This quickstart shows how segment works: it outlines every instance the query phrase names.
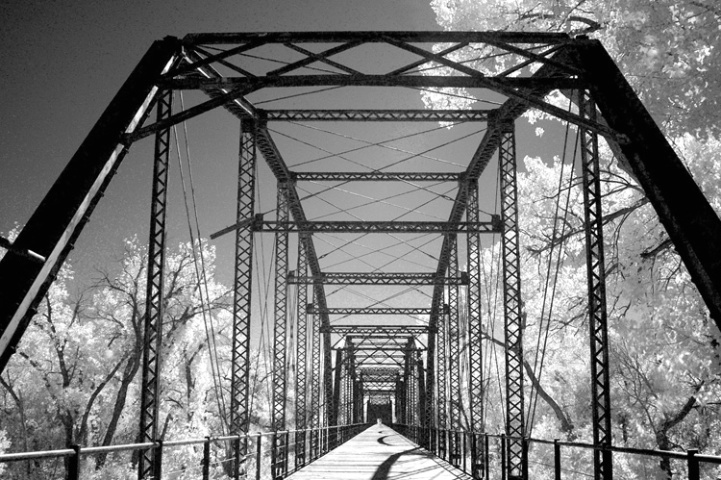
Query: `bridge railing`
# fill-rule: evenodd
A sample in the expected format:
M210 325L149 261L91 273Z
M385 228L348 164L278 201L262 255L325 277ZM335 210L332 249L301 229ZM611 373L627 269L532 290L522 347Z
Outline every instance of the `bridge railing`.
M67 480L78 480L91 477L95 473L90 457L123 454L128 456L125 470L136 468L136 458L140 451L152 450L156 462L161 465L161 478L191 478L207 480L214 477L213 472L221 471L234 480L243 480L267 478L280 479L311 463L354 436L367 427L366 423L350 425L324 427L312 429L269 432L244 435L225 436L119 445L87 447L76 445L71 448L54 450L4 454L0 455L0 464L31 462L39 475L43 475L38 467L43 462L56 462L53 469L58 470L63 469L57 463L62 462L67 470ZM28 478L27 473L18 473L17 478ZM5 478L14 478L11 472L6 472ZM181 458L181 461L168 461L169 456L174 459ZM167 469L162 469L165 457Z
M462 430L427 428L416 426L393 424L392 428L451 464L476 478L506 478L507 465L506 458L508 440L522 441L523 453L529 464L543 467L551 474L547 477L557 480L576 478L593 478L593 451L610 451L613 456L613 463L620 462L626 463L631 458L640 461L647 459L656 461L665 460L674 470L690 480L700 480L702 472L716 479L721 471L721 456L699 454L698 449L690 449L684 452L621 447L610 447L606 449L588 443L513 437L504 435L478 433ZM585 472L577 469L578 460L572 465L563 465L568 460L570 450L588 452ZM654 474L649 473L648 478L655 478ZM707 471L716 468L715 472Z

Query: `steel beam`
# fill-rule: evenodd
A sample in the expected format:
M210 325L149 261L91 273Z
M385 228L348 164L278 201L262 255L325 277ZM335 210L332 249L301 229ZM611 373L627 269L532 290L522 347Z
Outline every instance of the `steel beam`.
M155 145L151 207L150 234L148 252L146 307L143 323L143 350L140 417L140 438L143 443L153 443L159 439L159 403L162 339L162 330L164 310L164 279L168 177L170 146L170 129L165 129L156 134ZM161 465L157 463L152 447L141 451L138 464L138 479L142 480L160 477ZM161 120L168 117L172 114L173 91L166 90L160 93L157 104L157 118Z
M331 425L337 425L342 418L341 411L341 402L342 398L341 393L343 388L342 381L342 375L344 359L344 353L348 350L344 348L336 350L336 357L334 373L334 379L333 398L330 409L331 407L334 411L334 417L336 421Z
M596 125L585 122L577 117L540 100L534 99L521 92L542 88L566 90L584 88L585 84L574 78L512 77L500 77L484 76L479 72L469 68L476 76L390 75L355 74L289 75L282 76L272 75L260 77L224 77L220 78L184 77L165 80L161 85L176 90L194 90L223 89L229 91L243 92L263 88L290 88L335 86L350 87L429 87L481 88L493 90L514 98L519 98L544 111L557 114L575 123L579 122L595 129L603 129L602 125ZM426 52L431 59L432 54Z
M419 122L423 121L438 122L486 122L493 114L494 110L432 110L428 109L416 110L343 110L339 109L333 110L311 110L258 110L260 117L269 121L351 121L374 122Z
M311 358L311 408L310 412L311 416L311 426L314 430L321 426L323 419L321 412L320 400L322 392L323 384L321 381L321 345L320 318L319 314L314 312L312 315L312 323L311 346L312 353ZM313 432L311 439L311 458L314 459L319 455L319 438L317 432Z
M295 416L296 430L303 430L307 427L306 420L306 395L307 387L306 383L307 373L307 312L308 288L306 284L297 285L297 334L296 357L296 395ZM307 275L307 264L306 245L307 237L300 235L298 241L297 273ZM306 449L305 435L300 435L296 437L295 450L295 470L299 469L306 465L305 453Z
M389 181L412 182L456 182L462 179L462 174L458 173L438 172L393 172L369 171L367 172L292 172L292 178L296 181L323 181L340 182L363 181Z
M581 173L583 188L588 294L588 307L589 317L592 391L592 408L594 445L601 447L612 447L610 394L609 355L607 325L607 315L603 234L602 192L600 185L600 172L597 135L584 129L580 129L581 143ZM594 473L596 479L612 480L612 455L610 450L594 450ZM595 118L596 108L585 92L581 92L579 99L579 108L582 114Z
M356 335L368 337L375 335L384 335L388 336L405 335L414 335L425 334L429 332L429 327L423 326L399 326L389 325L367 326L347 325L349 326L337 325L333 325L324 331L338 335Z
M176 60L180 45L177 39L169 37L153 44L116 95L24 227L13 244L15 249L7 252L0 262L0 290L2 294L0 305L0 371L2 371L13 353L38 305L70 251L127 152L127 146L121 143L123 133L134 131L145 118L155 100L158 90L155 85L159 77L170 69ZM17 252L31 251L46 259L43 264Z
M230 411L230 434L241 435L248 432L250 415L249 406L251 306L252 300L253 234L249 226L236 230L235 247L235 261L233 291L233 326L231 368ZM241 219L254 214L256 150L255 139L255 125L253 121L240 121L239 162L236 219ZM238 454L244 456L247 452L247 443L242 441Z
M281 44L290 43L336 43L356 41L367 43L385 43L389 37L400 41L421 43L456 42L485 43L491 41L495 42L516 43L524 45L545 44L549 45L564 44L572 41L571 37L565 33L529 32L509 32L495 31L489 32L467 31L463 32L437 31L330 31L326 32L273 32L251 33L201 33L189 34L182 38L185 45L199 45L228 44L258 42L265 44L276 43Z
M467 232L484 233L500 233L500 225L499 220L485 222L460 222L456 223L424 221L333 221L295 222L263 221L252 222L254 231L261 232L280 232L321 233L355 233L359 234L378 233L435 233L439 234Z
M449 349L448 338L448 326L449 306L445 303L438 319L439 323L438 330L437 373L437 425L439 429L445 429L449 428L447 403L448 395L448 372L447 353ZM439 444L439 450L442 454L441 456L445 455L445 443L444 441ZM439 441L443 440L442 437Z
M514 124L505 124L502 132L499 153L499 167L502 217L504 224L502 240L504 312L504 318L506 370L506 433L509 437L507 441L507 472L509 480L528 479L528 467L522 440L525 436L523 377L522 311L519 238L516 169L516 150Z
M718 242L721 237L721 221L681 161L618 68L600 43L595 40L577 41L573 49L574 63L592 81L589 85L593 99L609 126L618 133L616 140L641 187L648 197L686 266L717 326L721 329L721 257L718 253Z
M320 313L331 315L409 315L413 316L420 315L431 315L431 308L422 308L400 307L396 308L392 307L368 308L340 308L329 308ZM319 310L312 310L307 313L315 313Z
M461 428L461 404L460 353L460 331L459 287L455 284L448 284L448 303L449 307L448 318L448 330L449 352L448 360L449 380L449 391L450 429L456 430ZM450 258L448 272L449 277L458 276L457 239L454 235L451 242ZM460 465L460 447L456 442L452 442L450 446L449 460L451 464L457 467Z
M318 276L308 276L304 277L296 276L290 279L290 284L303 283L313 284L319 282L326 285L436 285L440 283L447 285L465 285L469 282L464 272L459 276L440 277L432 273L407 273L395 272L377 273L347 272L345 273L323 273Z
M464 179L468 182L477 180L485 170L499 146L501 133L500 126L508 122L513 122L523 114L529 108L528 104L520 100L511 98L500 107L494 120L489 122L486 132L464 173ZM449 217L449 222L460 222L466 207L467 190L463 181L459 186ZM450 251L450 236L445 236L439 256L439 260L436 272L440 275L444 274L448 268ZM562 76L566 74L554 65L544 64L534 73L534 77L547 77ZM569 63L570 49L564 46L555 53L552 58L561 63ZM442 303L444 287L438 284L434 290L432 304L435 308L439 308ZM540 99L551 91L544 88L539 88L531 94Z
M468 323L469 341L468 345L469 359L469 392L470 414L470 429L475 433L484 433L484 406L482 333L481 310L481 251L480 238L477 233L468 233L467 238L467 248L469 281L467 293ZM468 190L466 214L469 222L477 221L479 215L478 194L478 181L471 181L468 186ZM483 469L483 458L476 450L472 448L472 470L474 478L478 478Z
M271 427L274 432L285 430L285 417L287 394L287 362L286 358L287 350L287 334L288 252L288 232L278 232L276 236L275 268L274 329L273 393ZM287 473L287 454L284 436L277 436L278 448L273 451L273 457L272 461L274 478L282 478ZM277 194L277 215L280 221L286 221L289 215L289 202L287 184L279 182Z

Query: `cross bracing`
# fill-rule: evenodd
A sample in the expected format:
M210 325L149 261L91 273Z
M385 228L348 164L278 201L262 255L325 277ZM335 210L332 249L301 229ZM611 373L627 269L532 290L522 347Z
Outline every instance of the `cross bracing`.
M715 252L721 223L602 47L596 41L559 34L495 32L306 32L255 34L195 34L154 44L0 263L0 367L5 365L34 311L131 145L150 135L156 137L150 271L141 428L147 440L157 438L158 338L162 331L162 256L169 129L222 106L240 125L237 208L215 237L235 235L232 368L230 425L234 432L248 431L248 363L250 324L259 286L253 286L255 244L274 238L273 308L272 425L278 432L293 426L335 424L359 418L362 398L393 398L396 417L416 426L460 426L462 400L469 399L471 429L485 429L483 352L481 338L489 333L482 315L484 279L479 271L484 243L489 237L503 243L503 268L506 431L510 436L504 451L507 478L526 477L528 464L521 438L526 434L522 334L525 327L520 282L515 130L516 119L533 108L577 126L582 138L593 378L594 442L611 447L602 231L597 169L599 134L622 155L659 214L715 320L721 319L721 262ZM444 95L464 88L472 102L467 110L418 109L418 93ZM612 467L607 451L594 457L595 475L610 479ZM288 384L298 388L295 425L286 422ZM460 443L450 438L437 441L453 463L460 462ZM275 478L288 474L288 448L272 458ZM577 103L563 109L546 99L551 92L562 92ZM186 93L188 105L170 110L171 93ZM306 462L304 443L295 443L296 467ZM311 371L288 379L288 363ZM139 464L147 473L153 469L153 459L144 455ZM331 437L311 440L310 450L332 442ZM484 468L483 458L471 458L476 475ZM373 317L367 324L351 323L360 315ZM343 314L342 325L330 318ZM503 56L502 69L493 62Z

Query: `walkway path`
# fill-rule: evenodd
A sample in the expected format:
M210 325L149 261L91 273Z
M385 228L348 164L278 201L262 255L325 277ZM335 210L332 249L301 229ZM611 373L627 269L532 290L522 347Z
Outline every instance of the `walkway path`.
M472 477L453 467L443 460L428 452L406 438L384 425L374 425L310 465L288 477L289 480L437 480L470 480Z

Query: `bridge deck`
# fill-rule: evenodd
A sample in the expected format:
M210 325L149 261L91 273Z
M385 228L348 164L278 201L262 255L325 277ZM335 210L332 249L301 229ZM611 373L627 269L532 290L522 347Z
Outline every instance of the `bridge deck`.
M288 477L289 480L329 480L333 479L346 480L447 480L454 479L466 480L472 477L453 467L443 460L428 452L406 438L384 425L374 425L310 465Z

